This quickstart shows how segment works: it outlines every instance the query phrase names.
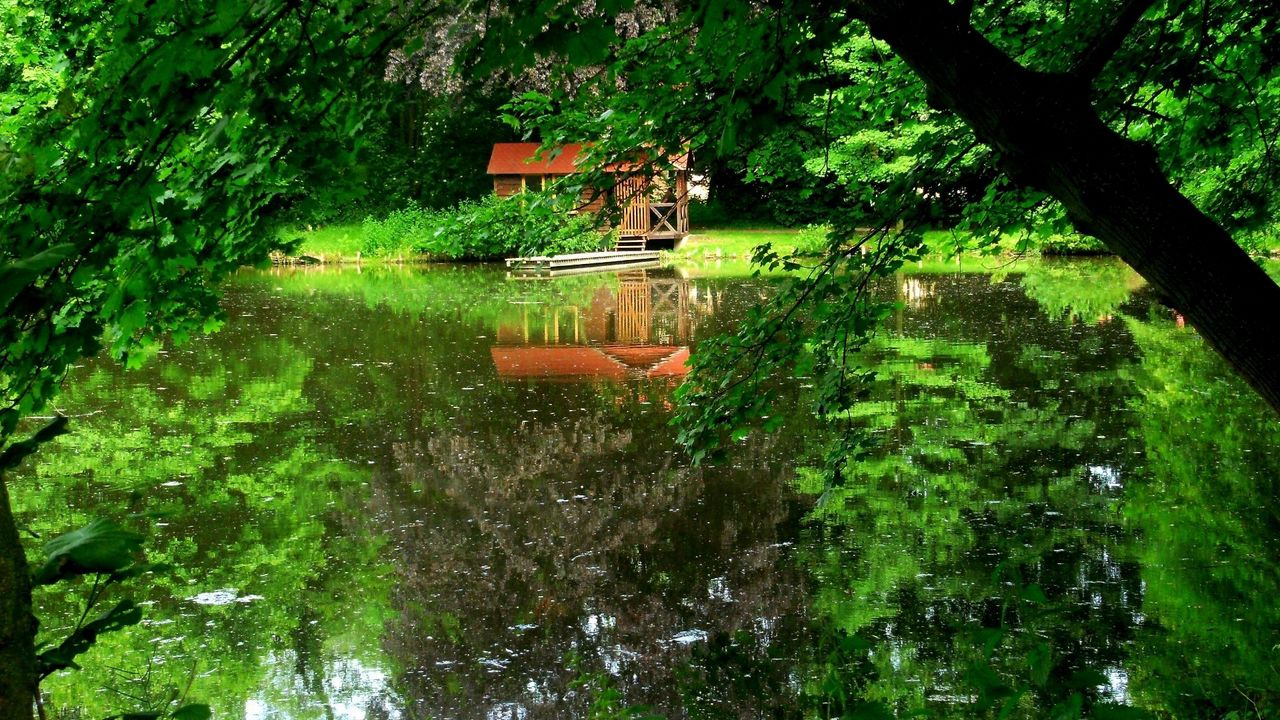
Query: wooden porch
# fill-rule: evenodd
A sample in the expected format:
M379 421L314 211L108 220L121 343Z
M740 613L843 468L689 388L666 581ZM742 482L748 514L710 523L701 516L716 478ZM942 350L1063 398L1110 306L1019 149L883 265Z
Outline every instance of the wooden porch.
M668 188L668 198L658 203L651 199L653 179L645 176L633 176L622 179L616 187L616 197L624 206L622 217L617 230L618 240L615 246L615 251L646 251L650 240L680 240L689 234L687 170L681 169L675 172L673 181Z

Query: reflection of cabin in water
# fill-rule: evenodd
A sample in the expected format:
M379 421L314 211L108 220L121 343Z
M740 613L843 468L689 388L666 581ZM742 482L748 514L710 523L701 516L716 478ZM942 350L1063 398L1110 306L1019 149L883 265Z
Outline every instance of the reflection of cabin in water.
M621 218L617 228L619 238L616 250L640 250L668 248L688 235L688 177L687 156L672 158L670 171L656 171L639 164L614 165L605 168L612 180L609 187L583 189L580 210L598 213L608 205L621 209ZM565 144L557 156L547 152L541 159L537 157L538 143L499 143L494 145L487 171L494 179L494 192L501 197L509 197L524 191L541 190L560 178L577 173L582 144Z
M642 377L680 378L688 373L689 344L696 324L691 294L696 295L687 279L654 277L642 270L619 273L616 288L604 284L595 291L588 306L537 304L521 305L519 317L502 321L497 328L497 345L490 349L499 377L510 379L525 378L564 379L596 378L617 380Z

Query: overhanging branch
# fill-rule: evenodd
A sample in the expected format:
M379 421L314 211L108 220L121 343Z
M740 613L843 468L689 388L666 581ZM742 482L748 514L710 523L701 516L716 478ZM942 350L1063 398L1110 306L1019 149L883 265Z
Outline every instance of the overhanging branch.
M1127 0L1114 19L1093 41L1077 60L1072 69L1072 74L1084 80L1091 82L1096 79L1132 31L1134 27L1148 9L1159 0Z

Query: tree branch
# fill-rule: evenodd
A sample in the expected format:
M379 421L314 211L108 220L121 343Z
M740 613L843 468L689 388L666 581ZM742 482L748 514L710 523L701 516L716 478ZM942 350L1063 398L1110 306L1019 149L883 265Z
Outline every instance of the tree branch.
M1126 0L1113 22L1099 34L1077 60L1072 69L1072 74L1091 83L1100 74L1110 60L1114 56L1137 23L1149 8L1159 0Z
M976 138L999 153L1001 168L1017 183L1027 185L1057 198L1078 230L1098 237L1149 282L1170 306L1177 308L1207 341L1280 414L1280 349L1264 328L1275 326L1272 309L1280 306L1280 287L1240 247L1225 230L1173 187L1150 147L1121 136L1101 118L1078 81L1024 68L966 23L955 17L947 0L861 0L856 6L872 34L883 38L939 99L972 129Z

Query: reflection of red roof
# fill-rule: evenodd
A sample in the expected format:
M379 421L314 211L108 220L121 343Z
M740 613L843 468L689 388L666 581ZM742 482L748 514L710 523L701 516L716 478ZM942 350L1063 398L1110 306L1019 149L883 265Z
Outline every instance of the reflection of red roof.
M587 377L620 380L628 376L628 370L635 374L640 370L647 377L675 377L687 374L688 348L672 346L610 346L602 349L588 346L543 346L539 347L519 346L493 346L490 351L499 375L504 378L562 378Z
M689 372L688 361L691 353L687 347L681 347L664 361L653 367L646 374L651 377L667 376L672 377L683 377Z
M533 347L495 347L490 350L500 377L515 378L544 378L582 376L589 376L620 380L626 376L626 367L604 355L594 348L581 346Z
M545 152L541 159L536 159L540 143L496 143L493 148L487 170L489 175L530 174L568 175L577 171L577 162L583 146L578 143L572 143L561 146L559 154L552 158L553 151ZM688 168L688 153L679 156L673 155L668 159L676 169L683 170ZM630 163L617 163L604 168L611 172L636 170L638 165Z
M631 368L646 369L659 363L679 349L673 346L649 345L607 345L602 348L607 355Z
M551 159L552 151L545 152L540 160L535 160L540 143L496 143L493 148L487 171L488 174L570 174L576 171L575 162L581 149L581 144L565 144L558 155Z

